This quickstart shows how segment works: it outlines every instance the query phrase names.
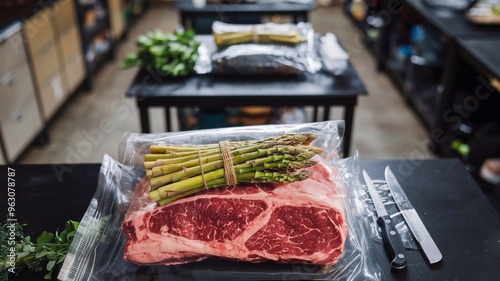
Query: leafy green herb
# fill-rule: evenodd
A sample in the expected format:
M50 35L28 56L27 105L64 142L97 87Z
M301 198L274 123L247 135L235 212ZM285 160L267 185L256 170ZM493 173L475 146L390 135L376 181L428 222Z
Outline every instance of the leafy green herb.
M492 12L496 15L500 15L500 5L494 5L492 8Z
M183 32L166 33L158 29L144 35L140 35L137 39L136 43L137 47L137 51L127 55L121 65L122 69L134 67L141 67L149 70L153 70L163 75L170 76L184 76L193 72L196 61L198 57L198 48L201 43L194 39L194 32L190 30Z
M70 220L66 222L65 228L60 234L58 230L54 233L45 231L37 238L35 243L31 241L30 236L25 236L23 230L24 225L17 223L4 222L0 224L0 252L0 281L7 281L9 273L13 271L17 274L22 271L27 269L33 272L45 271L49 272L43 278L50 280L63 262L79 225L77 221ZM15 252L15 263L12 262L8 256ZM15 236L15 239L8 239ZM9 241L8 243L2 243L5 241ZM16 241L11 243L10 241Z

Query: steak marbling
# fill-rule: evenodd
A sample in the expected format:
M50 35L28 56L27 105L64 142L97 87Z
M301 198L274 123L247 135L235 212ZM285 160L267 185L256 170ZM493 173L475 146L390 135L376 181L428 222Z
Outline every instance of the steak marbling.
M128 241L125 250L124 259L139 264L178 264L197 261L210 257L217 257L235 260L253 262L274 261L284 263L309 263L321 265L334 264L342 254L347 232L347 228L344 219L344 205L337 186L332 180L331 169L321 163L309 168L314 174L308 179L300 182L285 184L258 184L226 188L212 189L159 207L148 198L149 186L146 180L142 181L136 190L136 200L132 203L123 223L122 227Z

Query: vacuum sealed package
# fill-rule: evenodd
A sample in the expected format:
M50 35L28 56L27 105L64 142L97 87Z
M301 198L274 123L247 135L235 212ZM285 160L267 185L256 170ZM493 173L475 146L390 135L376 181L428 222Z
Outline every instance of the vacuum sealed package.
M202 43L198 49L198 58L195 64L194 69L197 74L262 75L301 75L305 73L315 73L321 69L322 65L317 48L319 41L313 36L314 40L307 43L299 44L295 46L268 44L253 44L255 43L233 45L218 50L211 36L201 35L196 38Z
M217 49L212 55L212 73L226 74L255 75L300 75L306 72L314 73L320 69L320 61L316 45L314 31L310 23L287 24L270 23L253 25L241 24L228 24L216 21L212 25L214 41Z
M98 188L82 220L59 275L60 280L312 280L382 280L381 269L371 253L366 207L362 199L362 189L358 179L358 157L339 159L344 121L328 121L315 123L257 126L152 134L126 134L120 145L120 163L106 156L102 164Z
M306 72L315 73L314 67L310 64L308 48L308 44L303 44L295 46L276 45L266 44L239 44L226 47L212 54L212 73L223 74L231 74L248 75L252 74L259 75L300 75Z
M283 45L296 45L302 43L307 42L309 34L314 32L311 24L302 22L297 24L285 23L244 24L229 24L218 21L214 21L212 25L214 40L218 48L222 48L227 46L250 43L270 44Z

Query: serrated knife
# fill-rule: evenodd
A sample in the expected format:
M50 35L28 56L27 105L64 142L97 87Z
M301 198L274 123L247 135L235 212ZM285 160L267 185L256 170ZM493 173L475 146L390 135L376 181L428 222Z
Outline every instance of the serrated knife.
M379 195L369 175L363 170L363 177L367 186L370 196L372 199L377 215L377 223L380 227L384 246L390 257L392 270L398 271L406 268L406 252L400 236Z
M422 249L430 264L434 264L442 260L442 255L440 251L411 203L405 193L391 169L388 165L385 170L385 178L391 193L395 201L412 233Z

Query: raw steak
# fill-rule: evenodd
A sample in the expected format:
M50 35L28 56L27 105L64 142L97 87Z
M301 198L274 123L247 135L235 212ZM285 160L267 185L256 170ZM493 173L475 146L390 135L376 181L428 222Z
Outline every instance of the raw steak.
M125 218L122 227L128 240L124 256L126 260L140 264L178 264L197 261L210 257L215 257L252 262L274 261L282 263L309 263L321 265L334 264L342 254L347 232L344 216L343 200L335 183L331 180L332 176L330 169L321 163L309 168L314 174L307 180L289 184L259 184L226 188L214 189L159 207L148 198L149 187L146 179L140 183L136 191L137 200L133 202Z

